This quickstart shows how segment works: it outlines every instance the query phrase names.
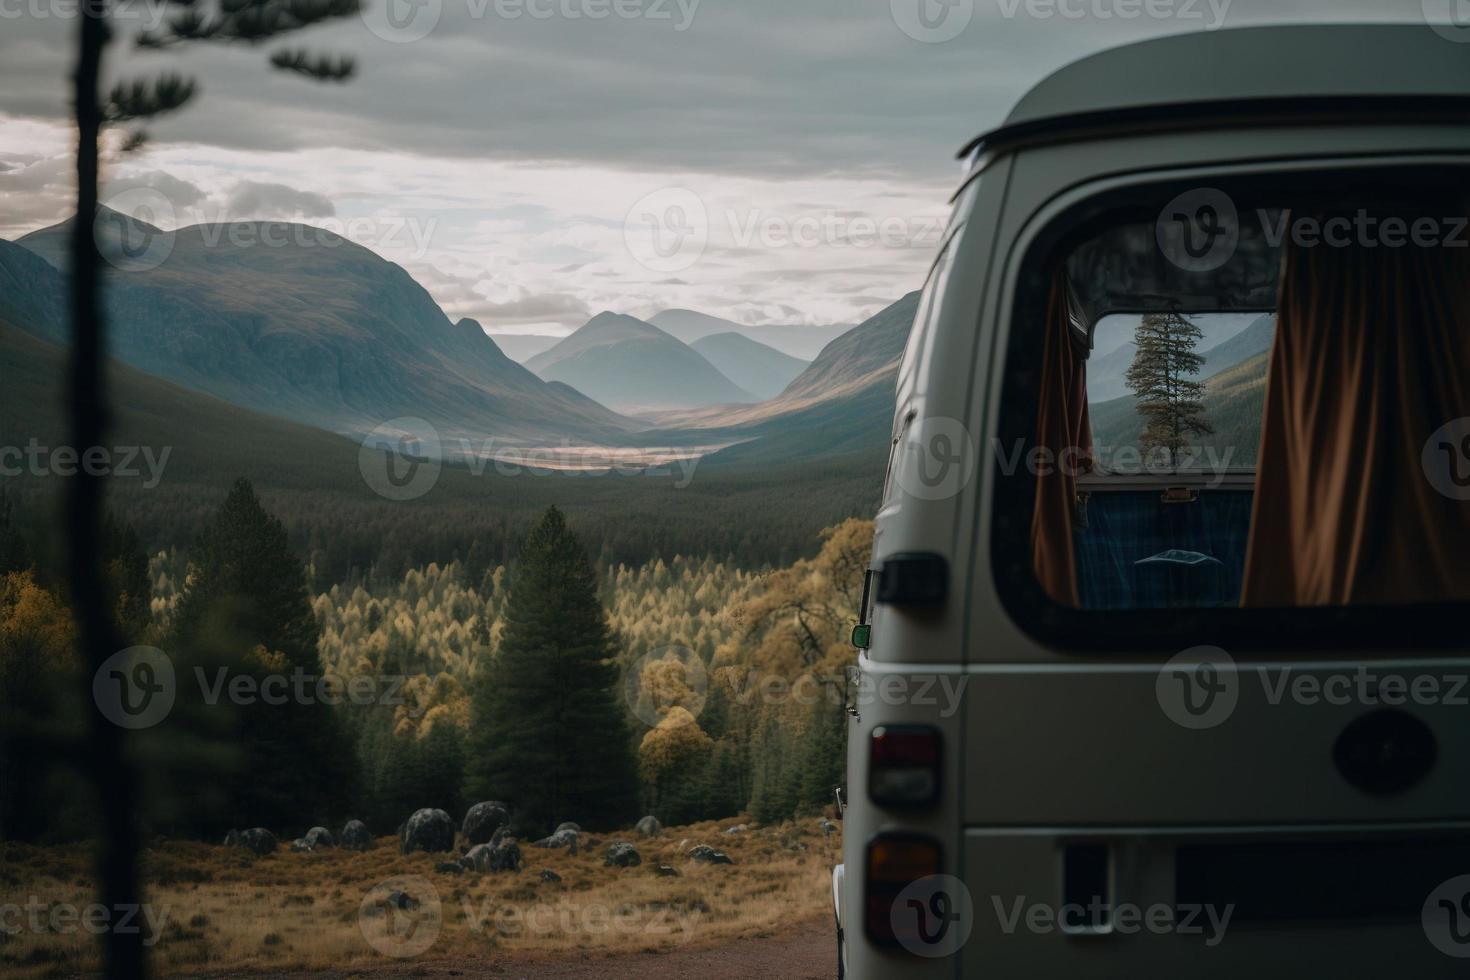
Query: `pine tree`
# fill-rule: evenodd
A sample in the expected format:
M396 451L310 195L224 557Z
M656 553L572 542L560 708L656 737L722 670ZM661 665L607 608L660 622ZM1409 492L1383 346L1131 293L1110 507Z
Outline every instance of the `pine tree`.
M1209 434L1214 432L1202 405L1205 384L1191 379L1203 366L1205 359L1194 351L1202 335L1198 326L1179 313L1149 313L1142 317L1135 333L1136 354L1126 376L1126 384L1136 395L1138 412L1146 422L1140 440L1143 450L1164 449L1168 466L1178 467L1183 451L1189 447L1188 436Z
M307 596L305 567L291 550L282 522L264 510L247 480L238 480L194 549L188 583L180 599L172 648L184 677L203 669L206 678L252 674L259 680L274 674L291 678L290 694L278 705L261 698L236 706L226 699L210 712L228 713L238 760L224 776L226 813L205 816L201 829L212 834L225 825L247 824L283 828L340 818L356 776L350 742L336 708L319 698L318 627ZM304 698L297 699L296 673L305 675Z
M815 705L803 744L805 752L801 767L800 808L807 811L818 811L834 801L833 790L845 780L847 717L844 704L819 700Z
M582 546L567 528L562 514L552 506L529 536L511 578L498 657L479 670L472 702L465 795L471 799L503 799L512 806L518 824L528 832L548 831L561 821L573 820L589 827L610 827L633 819L637 795L636 767L619 692L614 639L597 596L597 577Z

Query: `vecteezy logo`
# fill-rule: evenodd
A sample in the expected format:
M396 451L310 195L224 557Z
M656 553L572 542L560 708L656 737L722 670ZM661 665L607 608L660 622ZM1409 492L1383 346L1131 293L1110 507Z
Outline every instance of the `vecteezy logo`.
M1450 499L1464 501L1470 500L1470 416L1451 421L1434 432L1426 441L1421 454L1421 464L1426 477L1435 490Z
M106 209L99 208L94 224L94 238L100 255L111 265L123 272L139 272L154 269L163 264L172 253L175 242L175 231L164 229L175 224L175 211L166 195L152 188L137 187L113 195L105 201Z
M440 899L436 889L427 879L416 875L405 875L387 879L379 883L366 894L359 907L359 928L368 944L380 954L397 958L410 958L424 953L433 945L441 930L443 917Z
M429 35L437 25L442 14L443 0L373 0L362 5L360 15L371 33L383 40L393 43L405 43L419 40Z
M399 417L384 423L368 434L359 450L359 466L364 480L371 489L384 498L395 501L407 501L424 496L437 484L442 468L442 445L436 428L424 419L413 417Z
M967 886L958 878L948 875L933 875L918 880L905 887L896 897L890 910L890 923L894 935L902 946L910 952L923 957L934 958L949 956L959 951L968 940L974 924L973 903Z
M1470 43L1470 0L1420 0L1424 18L1433 31L1442 37L1457 43Z
M1156 240L1163 254L1175 266L1188 272L1208 272L1223 266L1233 255L1238 244L1240 231L1237 211L1230 197L1218 189L1202 188L1185 192L1171 200L1160 213L1156 222Z
M974 14L974 0L890 0L891 14L896 25L907 35L917 41L928 43L941 43L958 37L968 26Z
M1156 680L1156 695L1161 708L1172 721L1184 728L1198 730L1213 728L1225 722L1233 713L1238 702L1240 683L1233 659L1221 648L1210 646L1200 646L1183 651L1169 660L1160 671Z
M625 700L637 718L650 727L656 727L673 707L681 707L697 718L705 705L709 683L708 670L699 655L687 647L666 647L644 654L629 668L624 681Z
M638 263L651 271L662 273L674 273L690 268L702 257L709 241L710 228L707 209L699 196L687 188L671 187L655 191L639 199L626 214L624 226L625 244L630 254Z
M1422 922L1427 937L1437 949L1449 956L1457 958L1470 958L1470 875L1460 875L1445 882L1435 889L1426 900L1422 909Z
M151 727L163 721L171 711L176 697L175 671L170 659L161 649L145 646L135 646L117 652L104 661L94 675L92 687L94 701L98 709L110 722L124 729L137 730Z
M918 420L906 430L897 450L897 456L894 462L894 477L899 486L912 497L928 500L948 499L963 491L973 476L977 462L974 444L968 430L959 420L945 417L931 417Z

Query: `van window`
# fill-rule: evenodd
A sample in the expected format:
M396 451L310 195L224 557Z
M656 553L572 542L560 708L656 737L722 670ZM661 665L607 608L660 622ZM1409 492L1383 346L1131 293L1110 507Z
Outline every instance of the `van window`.
M1050 230L1026 260L1022 292L1014 311L1001 428L1034 441L1027 472L998 474L996 568L1023 568L1037 604L1087 611L1264 610L1441 604L1470 601L1470 258L1463 177L1427 172L1366 185L1361 176L1303 182L1136 192L1113 208L1091 201L1077 227ZM1024 541L1004 530L1028 527Z

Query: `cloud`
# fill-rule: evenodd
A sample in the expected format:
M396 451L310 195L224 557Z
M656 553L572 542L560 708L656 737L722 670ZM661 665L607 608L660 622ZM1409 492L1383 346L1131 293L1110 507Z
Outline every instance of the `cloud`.
M155 170L121 176L107 180L101 194L104 204L111 197L142 188L160 192L175 209L194 208L206 200L207 194L195 184L161 171Z
M550 322L579 324L590 317L590 309L583 298L571 294L540 294L500 303L487 303L480 307L484 319L493 326Z
M227 205L228 216L236 219L305 218L322 218L336 216L336 208L327 197L313 192L303 191L278 183L266 183L247 180L240 182L230 195Z

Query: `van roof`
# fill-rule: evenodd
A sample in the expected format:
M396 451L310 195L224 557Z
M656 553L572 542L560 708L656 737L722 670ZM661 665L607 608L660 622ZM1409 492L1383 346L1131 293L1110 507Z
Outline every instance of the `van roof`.
M1167 36L1109 49L1069 64L1039 82L1018 103L1001 127L974 140L961 155L1013 135L1074 127L1080 123L1103 125L1147 117L1195 119L1229 109L1237 112L1269 107L1277 111L1336 104L1344 108L1355 102L1414 99L1427 103L1461 99L1470 110L1470 48L1455 39L1470 41L1470 29L1423 24L1341 24L1240 28Z

